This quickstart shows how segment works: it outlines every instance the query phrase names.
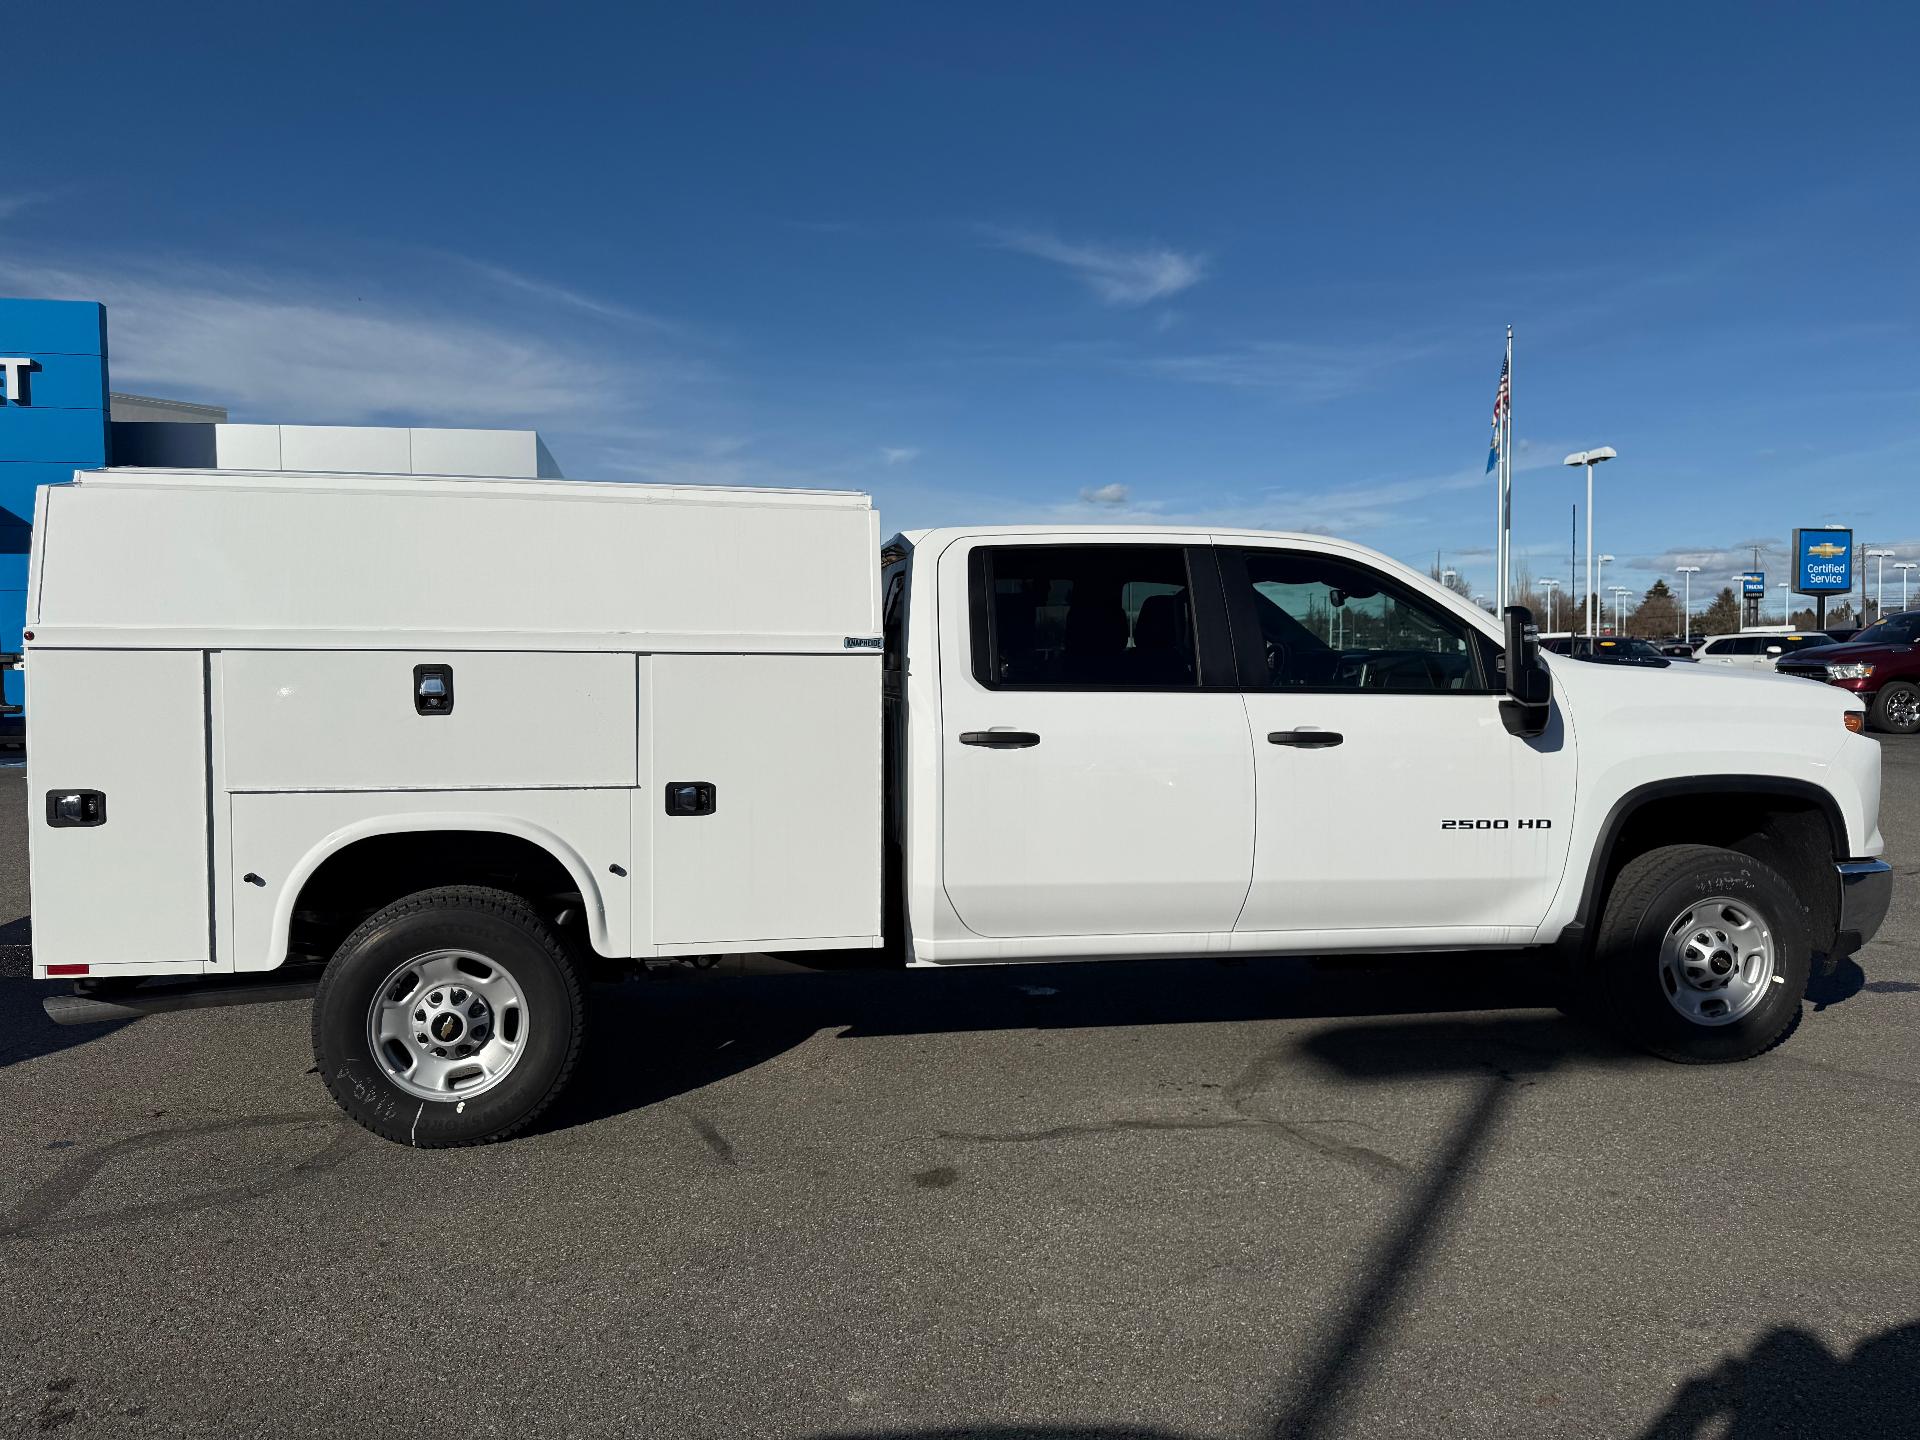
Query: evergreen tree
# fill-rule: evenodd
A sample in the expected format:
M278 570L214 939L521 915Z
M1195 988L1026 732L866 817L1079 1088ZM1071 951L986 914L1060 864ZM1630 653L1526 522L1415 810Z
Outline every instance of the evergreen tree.
M1741 617L1740 604L1731 586L1723 588L1701 618L1696 632L1702 635L1737 633L1741 628Z
M1664 579L1657 579L1647 591L1641 602L1628 617L1626 628L1628 634L1644 638L1661 638L1680 635L1681 631L1680 607Z

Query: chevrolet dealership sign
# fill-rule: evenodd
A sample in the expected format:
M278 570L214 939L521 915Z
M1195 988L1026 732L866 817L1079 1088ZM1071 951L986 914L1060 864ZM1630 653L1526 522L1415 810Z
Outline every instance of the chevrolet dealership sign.
M29 374L39 367L31 357L12 357L0 356L0 402L21 405L30 404Z
M1794 532L1795 592L1805 595L1822 595L1846 593L1852 589L1853 536L1851 529L1799 529Z

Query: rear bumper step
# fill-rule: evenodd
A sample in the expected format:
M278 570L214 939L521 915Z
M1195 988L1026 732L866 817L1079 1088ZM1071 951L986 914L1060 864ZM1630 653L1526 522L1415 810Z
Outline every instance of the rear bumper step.
M42 1006L49 1018L60 1025L121 1022L151 1014L193 1009L311 999L317 987L317 978L296 981L277 976L249 982L223 977L220 984L208 984L200 981L164 986L143 987L109 997L74 994L51 995L43 999Z

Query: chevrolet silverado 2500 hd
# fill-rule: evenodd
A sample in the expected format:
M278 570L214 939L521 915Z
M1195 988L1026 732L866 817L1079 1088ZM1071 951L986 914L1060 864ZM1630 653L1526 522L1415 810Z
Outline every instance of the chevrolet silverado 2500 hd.
M35 975L108 983L322 965L311 1025L321 1079L351 1117L385 1137L430 1146L498 1139L531 1123L575 1071L591 1000L581 978L609 967L730 954L866 951L878 963L935 966L1072 958L1414 952L1541 948L1631 1042L1682 1062L1738 1060L1768 1049L1793 1027L1814 955L1844 953L1872 936L1889 902L1879 823L1879 753L1850 694L1781 677L1597 666L1542 655L1524 610L1498 620L1393 560L1326 536L1184 529L941 529L881 539L862 494L527 481L113 470L41 489L34 521L27 647Z

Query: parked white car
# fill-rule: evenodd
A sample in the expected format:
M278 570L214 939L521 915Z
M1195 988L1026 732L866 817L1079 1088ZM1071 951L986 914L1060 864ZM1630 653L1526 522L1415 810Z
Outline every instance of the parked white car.
M1817 632L1750 632L1706 637L1696 648L1695 657L1701 664L1772 671L1781 657L1803 649L1835 643L1830 636Z
M845 968L1251 954L1537 950L1625 1038L1681 1062L1738 1061L1778 1044L1795 1026L1815 954L1848 954L1881 924L1892 886L1879 826L1881 753L1854 694L1789 678L1591 664L1543 654L1523 608L1499 620L1399 562L1327 535L1081 526L914 530L884 543L866 495L548 481L110 470L39 489L28 595L30 838L35 977L112 981L312 968L318 1078L359 1124L398 1142L441 1147L504 1137L531 1123L576 1072L598 976L768 951ZM645 1034L620 1034L616 1064L646 1064Z

